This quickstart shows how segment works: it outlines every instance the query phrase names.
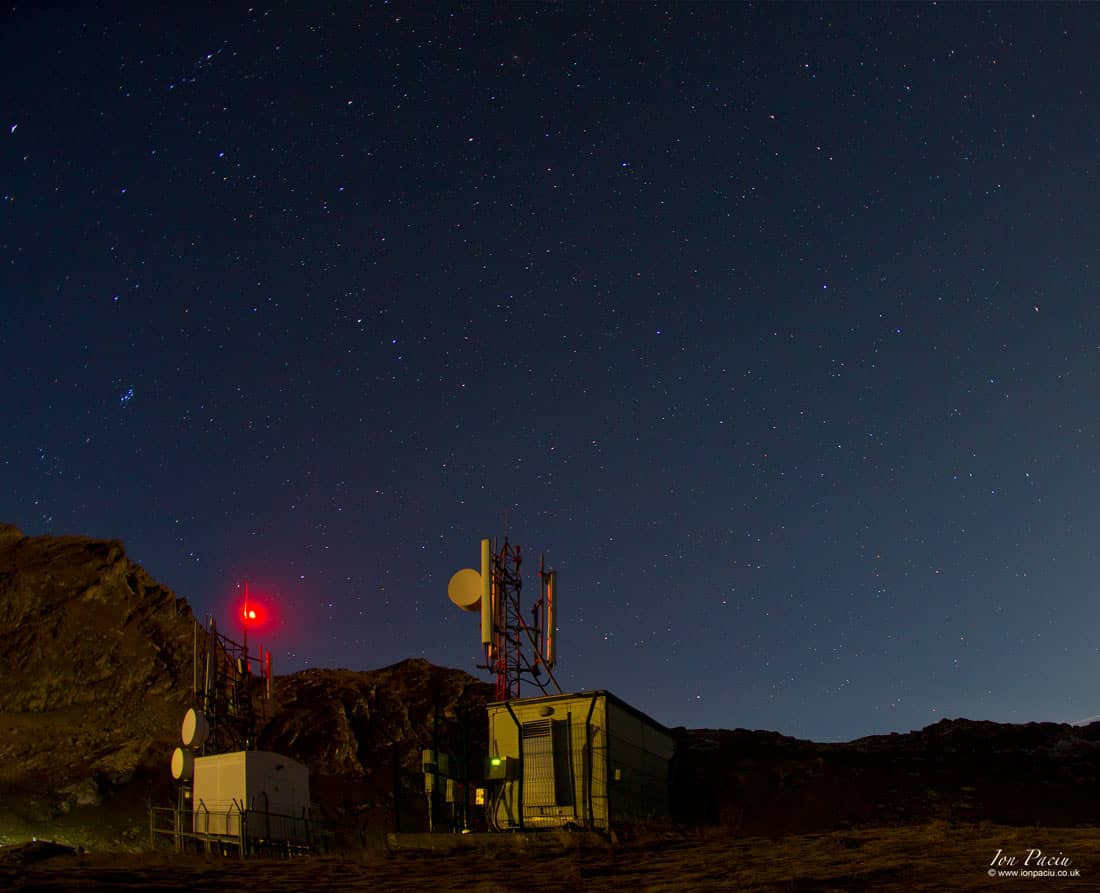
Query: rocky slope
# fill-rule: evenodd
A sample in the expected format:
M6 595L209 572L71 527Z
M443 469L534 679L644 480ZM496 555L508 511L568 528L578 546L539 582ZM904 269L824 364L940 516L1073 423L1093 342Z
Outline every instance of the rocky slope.
M15 527L0 525L0 810L21 810L32 818L50 817L79 805L94 805L113 790L132 782L142 766L163 762L164 749L190 691L192 623L189 607L125 557L121 543L72 537L25 537Z

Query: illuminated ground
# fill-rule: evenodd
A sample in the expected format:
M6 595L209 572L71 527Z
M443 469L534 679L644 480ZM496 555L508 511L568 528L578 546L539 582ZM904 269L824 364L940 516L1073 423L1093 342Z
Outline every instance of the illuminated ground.
M781 838L730 838L722 835L656 837L571 853L516 853L511 847L505 858L479 852L455 855L362 853L354 857L315 857L286 862L241 861L234 859L96 855L61 857L25 866L6 865L0 849L0 890L203 890L334 891L483 891L638 890L659 893L717 890L954 891L1004 889L1055 890L1100 890L1100 843L1095 829L1028 829L989 825L952 826L942 822L919 826L849 831ZM1018 860L1009 870L1021 870L1030 850L1039 850L1061 862L1045 870L1066 872L1065 876L991 877L989 873L997 855ZM1033 853L1030 870L1041 870Z

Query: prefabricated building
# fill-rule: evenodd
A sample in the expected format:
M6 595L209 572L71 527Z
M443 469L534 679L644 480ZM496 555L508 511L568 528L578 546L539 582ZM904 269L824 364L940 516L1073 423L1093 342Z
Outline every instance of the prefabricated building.
M195 758L192 792L193 830L196 834L233 837L242 834L242 817L249 823L248 834L258 838L296 843L307 843L310 800L308 767L280 754L262 751L238 751Z
M566 827L608 830L613 823L625 821L662 821L669 816L668 766L674 751L674 740L668 729L605 690L503 700L487 705L489 733L488 779L494 783L487 811L490 827L500 830Z

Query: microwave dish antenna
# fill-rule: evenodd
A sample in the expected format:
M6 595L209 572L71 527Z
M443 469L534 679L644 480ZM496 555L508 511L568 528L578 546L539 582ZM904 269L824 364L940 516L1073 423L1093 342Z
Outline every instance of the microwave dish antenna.
M480 573L473 569L467 568L458 571L452 576L448 585L448 595L452 603L465 611L472 612L481 610L482 586L482 578Z

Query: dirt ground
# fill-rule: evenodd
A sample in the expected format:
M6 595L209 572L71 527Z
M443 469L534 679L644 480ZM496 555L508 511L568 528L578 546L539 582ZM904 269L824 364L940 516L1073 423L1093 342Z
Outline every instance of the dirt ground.
M288 861L244 860L206 856L85 854L59 856L20 864L14 848L0 849L0 889L26 891L107 890L268 891L272 893L346 891L413 891L498 893L575 890L677 891L853 891L1100 890L1100 830L1008 827L988 825L960 826L935 823L921 826L856 830L780 838L732 838L722 833L649 835L645 838L567 852L465 852L451 855L384 851L296 858ZM1022 873L991 876L990 871Z

